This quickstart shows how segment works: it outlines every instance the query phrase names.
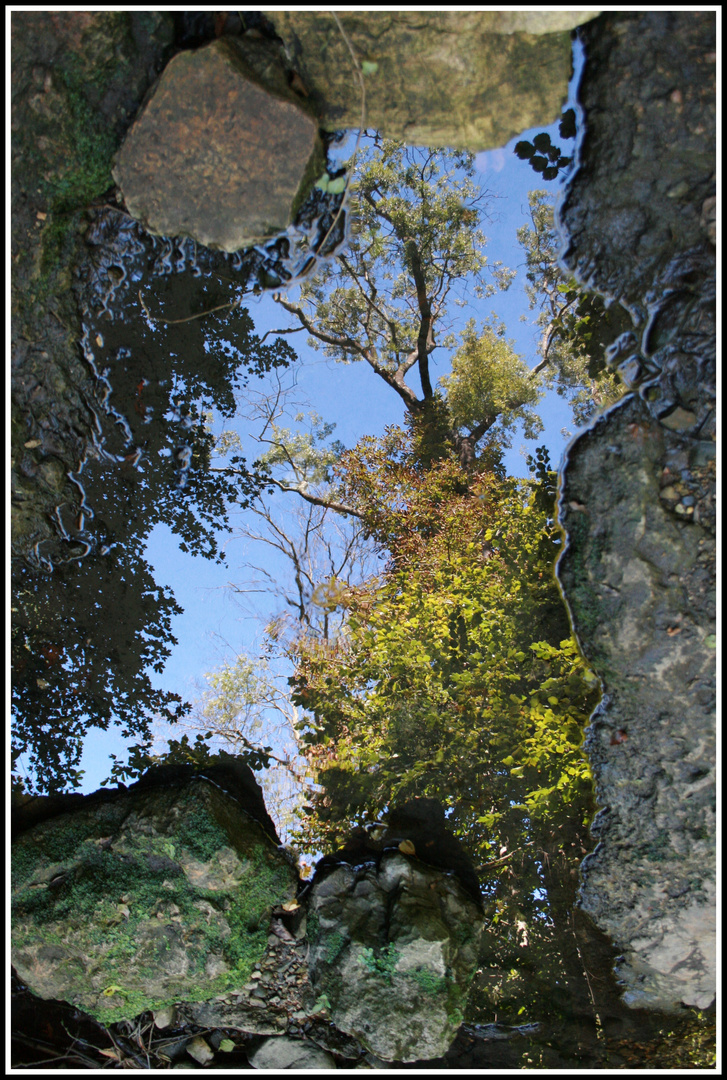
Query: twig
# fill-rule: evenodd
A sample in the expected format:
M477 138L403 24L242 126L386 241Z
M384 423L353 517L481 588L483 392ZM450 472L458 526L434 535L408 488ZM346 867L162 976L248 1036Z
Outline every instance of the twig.
M266 332L260 340L261 345L270 334L284 334L291 333L300 332L305 328L301 326L300 327L285 329L272 329Z
M143 310L146 317L153 322L174 325L184 323L205 317L210 314L227 308L232 309L240 305L243 297L239 297L233 301L227 302L200 313L178 319L171 320L160 317L155 317L151 315L142 297L141 290L138 290L138 297Z

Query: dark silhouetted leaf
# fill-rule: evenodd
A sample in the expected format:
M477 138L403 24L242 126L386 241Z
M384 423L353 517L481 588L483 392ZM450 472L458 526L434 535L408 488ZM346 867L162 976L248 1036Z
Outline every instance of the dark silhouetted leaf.
M515 154L522 160L526 160L532 156L535 151L535 147L529 141L520 141L515 145L514 150Z
M559 127L559 133L562 138L566 139L575 137L576 133L576 116L574 108L570 108L562 116Z

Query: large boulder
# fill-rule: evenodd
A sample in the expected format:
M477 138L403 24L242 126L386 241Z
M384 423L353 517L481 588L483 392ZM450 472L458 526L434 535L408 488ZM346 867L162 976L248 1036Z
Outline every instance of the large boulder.
M265 13L284 42L287 57L302 78L324 129L360 128L363 102L357 69L362 68L365 90L365 125L390 138L402 138L409 144L465 148L475 151L501 146L525 129L550 124L559 116L571 71L570 29L594 17L598 12L363 11L270 11ZM355 68L351 50L359 62Z
M106 1024L178 1002L200 1002L243 987L267 947L271 911L296 896L297 872L279 848L266 820L257 821L240 796L242 785L201 777L162 772L127 790L89 796L67 812L59 812L57 799L49 817L19 832L12 844L12 962L21 981L41 997L67 1000Z
M660 12L612 14L584 32L588 57L580 92L586 120L579 167L566 192L560 216L571 241L565 262L583 281L620 302L633 315L634 329L615 342L609 356L635 391L601 418L569 448L559 511L568 542L557 569L583 651L602 679L605 695L588 728L585 746L594 775L599 812L591 828L599 843L583 864L582 906L622 953L617 969L628 1005L678 1011L685 1005L706 1008L715 996L715 675L715 262L713 225L715 185L715 12Z
M154 234L191 237L210 248L233 252L279 233L291 223L326 163L316 120L309 105L288 87L283 71L259 40L252 50L245 41L223 37L199 49L180 53L170 61L121 147L114 166L114 179L122 191L128 211Z
M311 946L309 962L313 986L329 1009L332 1023L340 1030L354 1036L377 1057L387 1061L413 1061L440 1057L449 1049L463 1019L463 1008L476 967L482 920L481 907L452 873L424 863L409 853L415 845L406 841L362 863L327 864L317 873L308 900L308 934Z

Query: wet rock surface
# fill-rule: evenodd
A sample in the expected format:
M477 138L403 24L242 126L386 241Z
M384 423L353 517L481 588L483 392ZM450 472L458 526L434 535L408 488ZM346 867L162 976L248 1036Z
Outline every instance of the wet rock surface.
M550 124L559 115L570 75L571 49L569 30L598 13L360 11L338 13L343 30L362 68L365 88L365 124L390 138L404 138L409 144L462 147L476 151L500 146L528 127ZM304 82L324 129L361 127L361 86L348 46L331 12L269 11L264 13L282 38L288 58Z
M310 964L313 987L325 998L334 1026L358 1039L373 1055L386 1061L410 1061L441 1057L449 1048L462 1021L468 989L476 967L482 919L481 908L452 875L418 861L413 854L415 844L404 838L399 844L360 864L345 862L323 867L315 876L308 900L308 934L311 945Z
M13 844L13 962L19 978L41 997L65 999L107 1024L181 1001L205 1001L245 982L266 948L272 910L295 897L298 873L276 844L277 837L244 808L247 802L256 813L260 807L248 790L254 782L241 764L228 786L236 790L237 798L204 776L179 777L164 770L128 791L102 793L69 813L60 814L22 831Z
M715 994L715 349L714 169L715 165L715 21L713 12L609 14L583 30L588 60L580 92L586 122L579 169L569 186L560 215L570 242L565 261L580 278L630 310L635 327L611 347L609 361L625 373L633 391L571 445L561 490L560 516L568 537L557 571L585 654L602 679L605 695L588 728L585 746L594 773L599 811L592 828L599 844L583 863L582 906L623 952L617 970L629 1005L677 1011L683 1003L705 1009Z
M39 544L53 545L59 532L55 509L63 503L77 511L82 499L73 478L93 437L93 379L78 350L80 326L71 289L70 269L79 241L83 210L112 184L111 158L122 133L169 55L172 37L171 17L153 12L14 12L10 21L12 58L11 81L12 172L11 177L11 428L12 556L31 559Z
M191 237L211 248L232 252L276 235L290 226L314 183L325 169L325 154L318 132L318 124L307 102L288 87L283 69L261 41L252 48L242 39L221 38L203 47L179 53L167 66L137 119L129 131L114 165L114 177L123 194L128 211L154 234Z

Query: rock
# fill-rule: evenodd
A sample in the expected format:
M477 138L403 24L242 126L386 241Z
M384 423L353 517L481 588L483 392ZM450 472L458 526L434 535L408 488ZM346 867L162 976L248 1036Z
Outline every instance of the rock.
M659 479L665 460L679 437L658 425L639 398L631 398L602 418L570 449L565 481L563 519L569 542L557 570L586 656L605 684L606 697L592 718L584 745L595 777L599 812L591 829L600 843L582 865L581 905L625 956L618 968L628 1004L674 1011L684 1003L706 1008L715 994L714 885L714 656L703 642L714 629L714 588L703 576L702 554L713 549L713 540L697 524L679 520L659 496ZM567 501L578 502L586 511L571 511ZM697 691L712 688L701 701Z
M704 228L703 206L715 193L715 12L651 12L604 14L596 34L583 30L589 61L579 90L586 123L579 167L565 192L559 219L570 237L565 263L583 282L620 302L633 316L639 356L647 372L639 388L598 419L569 449L561 490L560 515L568 539L557 570L583 652L603 681L605 696L592 718L585 744L595 781L599 810L591 829L599 844L582 865L581 905L622 953L617 970L629 1006L677 1012L685 1005L706 1009L715 996L715 675L714 401L716 392L715 265L713 248Z
M361 865L328 865L314 878L308 903L311 978L315 992L325 998L333 1025L358 1039L371 1053L388 1061L413 1061L443 1056L456 1036L470 983L476 967L482 920L480 908L454 876L393 849Z
M90 200L110 188L112 156L145 94L169 55L174 30L172 13L145 11L13 11L10 20L12 67L11 258L12 352L11 375L11 423L12 553L14 560L67 559L69 545L59 534L55 508L63 505L70 520L77 516L82 499L77 485L71 478L96 437L93 407L94 381L77 345L83 331L72 291L70 269L82 241L77 226Z
M597 12L460 12L363 10L339 12L338 17L362 67L365 89L365 124L390 138L403 138L408 144L459 147L477 151L501 146L525 129L550 124L557 118L566 95L571 66L570 28L595 16ZM361 86L348 47L331 11L269 11L265 13L285 43L287 57L304 82L324 129L360 128L362 111Z
M248 1055L250 1063L255 1069L266 1070L311 1070L315 1069L324 1070L336 1069L336 1062L330 1054L311 1043L286 1036L279 1036L272 1038L267 1038L258 1048Z
M193 51L181 52L169 62L119 151L114 168L114 178L121 189L129 212L154 234L191 237L210 248L233 252L280 233L290 224L326 164L317 124L310 107L288 88L282 69L278 70L260 42L256 52L266 62L252 61L249 45L225 38Z
M243 986L265 950L271 909L295 896L298 874L271 838L237 800L207 779L197 776L172 784L145 782L127 790L93 795L72 810L35 824L18 835L12 846L12 961L22 982L41 997L67 1000L106 1024L175 1002L204 1002Z

